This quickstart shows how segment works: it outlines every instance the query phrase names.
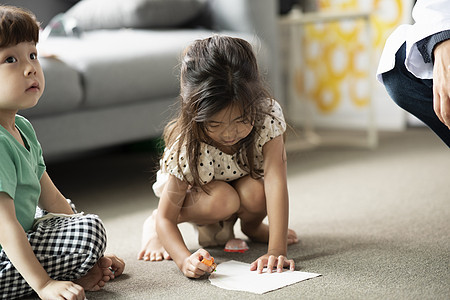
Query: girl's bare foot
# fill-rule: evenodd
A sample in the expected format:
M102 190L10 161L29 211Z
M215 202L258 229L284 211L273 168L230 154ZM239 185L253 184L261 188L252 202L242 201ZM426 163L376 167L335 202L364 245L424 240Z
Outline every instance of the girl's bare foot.
M112 278L113 274L110 268L112 264L112 260L106 257L101 257L91 270L84 276L73 282L83 287L85 291L97 291L101 289L106 283L108 281Z
M142 241L141 250L138 254L138 259L148 261L160 261L164 259L169 260L171 259L170 255L166 251L160 241L157 235L156 230L155 222L157 210L155 209L151 215L145 220L143 227Z
M296 232L291 229L288 229L287 238L287 245L290 245L298 242L298 238Z

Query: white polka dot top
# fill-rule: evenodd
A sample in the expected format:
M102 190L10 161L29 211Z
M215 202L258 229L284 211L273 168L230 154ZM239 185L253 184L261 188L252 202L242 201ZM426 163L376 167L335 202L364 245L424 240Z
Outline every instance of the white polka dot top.
M214 146L201 142L198 171L202 182L206 184L213 180L232 181L249 174L240 168L236 161L237 157L237 153L231 155L224 152ZM264 121L261 132L256 138L255 163L258 169L263 169L263 156L262 149L265 144L272 139L283 134L286 129L286 125L281 107L274 99L274 104L271 112L273 116L267 115ZM175 150L177 142L169 149L165 149L162 159L160 161L160 169L157 173L157 177L156 181L153 185L153 189L157 197L160 197L165 185L170 175L175 176L181 180L184 180L183 175L179 172L176 160ZM192 176L186 158L185 147L180 154L180 165L184 174L188 180L192 181Z

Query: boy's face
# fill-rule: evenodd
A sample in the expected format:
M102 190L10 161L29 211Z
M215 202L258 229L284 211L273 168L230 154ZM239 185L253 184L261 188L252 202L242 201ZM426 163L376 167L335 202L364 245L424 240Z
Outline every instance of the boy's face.
M22 42L16 45L4 48L0 48L0 110L15 111L32 107L36 105L44 90L45 82L43 71L37 57L37 50L34 42Z

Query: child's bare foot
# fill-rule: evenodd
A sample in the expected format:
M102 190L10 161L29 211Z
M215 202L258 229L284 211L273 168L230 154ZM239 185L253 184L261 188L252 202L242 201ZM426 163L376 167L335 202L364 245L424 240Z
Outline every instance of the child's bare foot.
M291 229L288 229L287 238L287 245L290 245L298 242L298 238L296 232Z
M114 279L114 278L119 276L123 273L125 268L125 264L124 260L120 258L113 254L104 254L105 257L110 259L112 262L112 263L109 269L112 271L112 276L110 276L110 279Z
M160 241L157 235L156 230L155 222L157 210L154 210L152 214L148 217L144 223L143 227L142 242L141 250L138 254L138 259L148 261L160 261L164 259L169 260L171 259L170 255L166 251Z
M86 275L73 282L83 287L85 291L97 291L101 289L106 283L108 281L112 278L113 274L110 268L112 264L111 259L106 257L102 257L94 266Z

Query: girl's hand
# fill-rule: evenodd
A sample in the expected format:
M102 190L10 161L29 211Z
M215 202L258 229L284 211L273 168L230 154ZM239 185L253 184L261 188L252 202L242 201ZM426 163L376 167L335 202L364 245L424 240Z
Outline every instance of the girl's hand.
M213 268L201 262L205 258L210 259L211 257L207 251L203 249L199 249L190 256L185 259L182 265L181 270L186 277L193 278L198 278L202 276L206 273L210 273L213 272Z
M85 296L84 289L80 286L72 282L68 281L58 281L51 279L46 283L44 287L36 291L40 298L45 300L48 299L57 299L78 300L84 300Z
M251 264L250 268L251 272L256 270L260 273L262 273L264 267L267 267L267 272L272 273L274 267L277 267L277 272L281 273L283 270L283 268L289 268L291 272L295 270L295 262L282 255L277 256L267 253L256 260Z

